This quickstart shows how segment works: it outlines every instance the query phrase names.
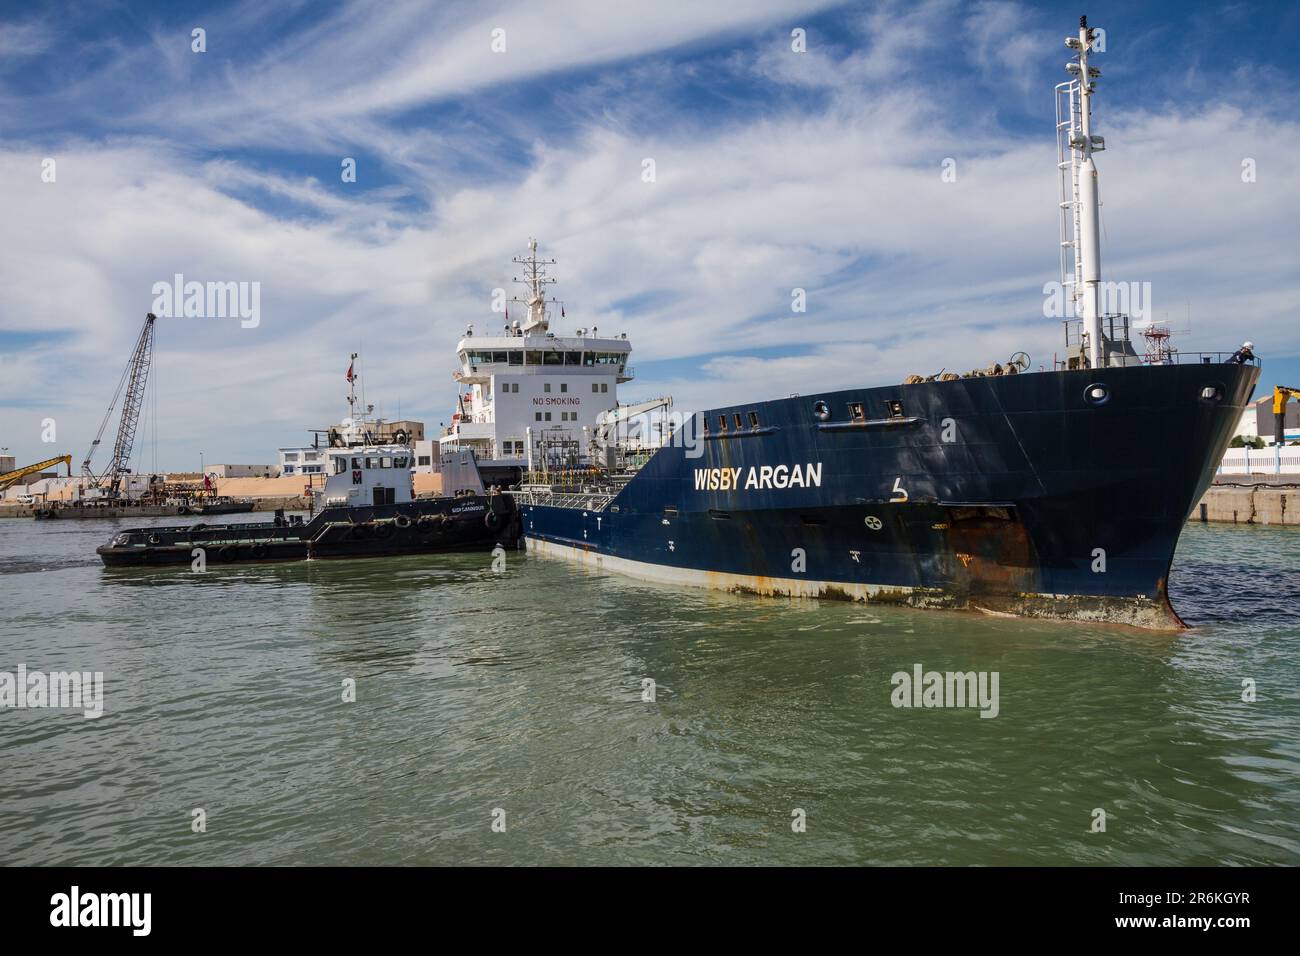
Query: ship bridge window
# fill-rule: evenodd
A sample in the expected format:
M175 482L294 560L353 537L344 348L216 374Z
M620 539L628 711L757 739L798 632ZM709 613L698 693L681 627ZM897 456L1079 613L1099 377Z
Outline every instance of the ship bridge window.
M563 353L556 351L546 351L543 355L543 363L547 365L563 365Z
M492 353L492 359L494 363L498 363L505 364L508 360L508 353L504 351L500 351Z
M508 352L508 365L523 365L523 352L518 350Z
M904 417L904 407L901 400L892 399L884 400L887 417L892 418L900 418Z
M580 366L582 363L582 352L566 352L564 358L564 364L568 366Z

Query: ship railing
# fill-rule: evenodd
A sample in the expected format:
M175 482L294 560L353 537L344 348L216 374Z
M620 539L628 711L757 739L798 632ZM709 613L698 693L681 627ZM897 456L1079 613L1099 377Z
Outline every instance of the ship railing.
M1210 365L1235 363L1236 352L1210 352L1172 351L1155 358L1144 358L1143 364L1155 365L1178 364L1199 364ZM1260 367L1262 363L1260 359L1252 356L1239 364L1244 364Z
M1211 352L1170 350L1157 355L1139 355L1135 361L1130 355L1128 365L1162 366L1167 365L1185 365L1189 364L1210 366L1228 364L1238 364L1235 352ZM1259 368L1263 362L1257 357L1253 356L1239 363ZM1067 361L1058 359L1054 361L1054 370L1063 371L1070 369Z
M546 488L526 487L509 493L515 498L517 504L536 505L599 512L604 511L615 498L615 494L603 491L554 491Z

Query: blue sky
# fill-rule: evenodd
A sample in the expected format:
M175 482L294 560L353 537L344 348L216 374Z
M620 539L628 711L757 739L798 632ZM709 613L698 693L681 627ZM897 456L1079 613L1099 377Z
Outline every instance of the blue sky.
M905 374L988 364L1022 348L1043 364L1061 347L1059 322L1042 316L1043 286L1058 274L1052 86L1061 80L1079 3L899 2L417 3L56 3L0 6L0 443L24 461L67 450L79 460L93 436L159 280L260 282L262 315L255 329L228 318L160 321L149 422L161 467L189 468L206 461L263 461L344 412L346 354L361 350L368 397L387 413L444 421L454 401L452 346L466 324L495 328L490 302L532 234L553 257L570 325L629 332L638 376L624 398L672 392L683 409L825 387L898 381ZM1109 145L1101 158L1105 278L1151 284L1154 316L1176 327L1183 349L1228 350L1250 337L1265 360L1264 382L1300 383L1300 264L1294 237L1300 190L1296 46L1300 8L1283 4L1087 4L1090 21L1107 32L1096 124ZM790 313L793 288L806 290L807 313ZM57 421L57 442L40 442L44 419ZM356 159L356 183L340 179L343 158ZM793 29L806 30L806 53L790 49ZM505 30L505 52L490 49L494 29ZM205 30L206 52L193 51L193 29ZM944 160L955 161L956 181L941 181ZM655 182L641 179L644 159L655 160ZM55 160L55 182L42 182L44 160ZM1255 181L1242 182L1242 161L1254 163Z

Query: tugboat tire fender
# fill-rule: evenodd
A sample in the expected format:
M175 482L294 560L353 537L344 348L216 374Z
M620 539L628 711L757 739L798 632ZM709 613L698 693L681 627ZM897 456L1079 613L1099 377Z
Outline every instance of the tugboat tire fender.
M161 536L155 533L149 535L147 540L150 545L157 545L161 544L162 540Z
M227 545L219 549L218 556L222 561L233 561L237 559L238 555L238 551L236 547L232 545Z
M264 544L256 544L251 549L251 553L254 558L264 558L268 553L268 547Z
M485 524L489 529L494 530L498 529L502 523L502 516L489 508L484 517Z
M411 526L411 520L406 514L397 514L393 520L393 524L399 529L405 530Z

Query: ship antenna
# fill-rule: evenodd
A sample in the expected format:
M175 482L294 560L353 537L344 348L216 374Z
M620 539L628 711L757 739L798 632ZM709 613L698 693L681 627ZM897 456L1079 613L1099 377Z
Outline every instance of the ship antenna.
M525 333L535 330L545 332L549 325L546 309L545 285L556 283L556 279L547 275L546 266L556 264L554 259L538 259L537 254L537 239L529 237L529 255L525 257L514 257L512 261L524 267L524 278L515 277L513 280L526 286L529 295L525 301L528 309L527 318L522 328Z
M1097 368L1107 361L1101 331L1100 284L1101 280L1098 176L1092 154L1105 148L1103 137L1091 134L1092 99L1100 70L1087 62L1096 34L1081 15L1078 36L1066 37L1065 44L1077 53L1065 66L1073 79L1056 86L1057 104L1058 167L1060 173L1061 249L1062 284L1070 289L1075 316L1082 320L1082 334L1086 337L1090 367Z

